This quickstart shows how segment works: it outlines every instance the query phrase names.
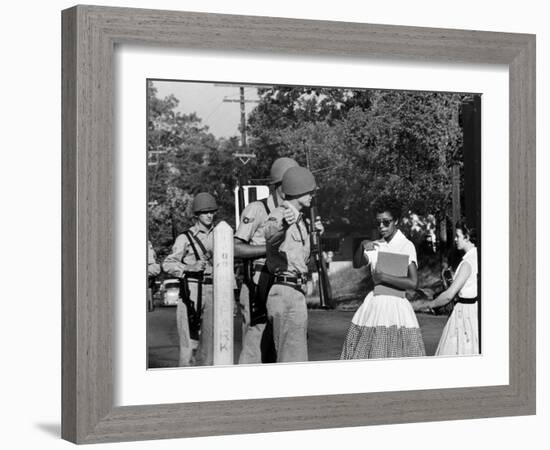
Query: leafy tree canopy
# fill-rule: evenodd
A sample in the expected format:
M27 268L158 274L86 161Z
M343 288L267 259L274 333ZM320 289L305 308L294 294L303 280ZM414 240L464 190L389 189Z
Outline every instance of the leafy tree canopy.
M234 222L233 203L233 192L237 169L232 154L238 149L238 141L234 139L216 139L196 114L183 114L176 111L179 101L172 95L162 99L157 98L157 89L150 83L148 89L149 110L148 119L148 137L147 144L149 165L148 169L148 192L149 234L160 259L167 255L176 236L193 224L192 213L190 208L194 195L201 191L209 192L216 197L219 205L218 220L226 220L230 225Z
M274 87L260 92L260 103L250 116L248 129L250 145L256 152L261 172L267 173L270 162L278 156L293 156L300 164L305 165L309 151L311 168L315 173L320 187L318 195L321 214L334 226L364 227L370 216L370 208L374 200L381 195L398 196L406 208L420 214L445 215L450 207L451 178L450 171L453 164L461 165L462 131L459 124L459 112L463 94L396 91Z
M268 176L271 163L279 156L291 156L304 166L309 162L319 184L318 201L319 209L329 229L367 229L372 218L372 203L381 195L394 195L405 205L405 211L430 218L431 223L451 214L451 170L454 165L462 166L462 132L459 122L460 104L467 96L463 94L351 89L276 86L259 90L260 101L248 118L247 130L249 149L257 157L244 167L234 159L233 153L240 152L238 138L216 139L196 114L183 114L177 111L179 101L172 95L160 100L154 87L151 83L148 87L149 108L147 145L150 165L148 170L149 234L161 259L167 254L175 237L192 223L190 205L195 194L201 191L213 193L220 205L218 217L233 225L234 215L233 189L239 177L261 184Z

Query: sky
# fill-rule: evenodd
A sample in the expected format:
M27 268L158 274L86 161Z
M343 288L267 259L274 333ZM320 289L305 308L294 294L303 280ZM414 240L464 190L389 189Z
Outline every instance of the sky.
M210 132L217 138L224 137L241 136L238 128L240 121L240 106L238 102L223 102L224 98L238 100L240 95L239 90L240 85L230 86L226 83L218 85L214 83L174 81L161 81L157 80L152 83L158 90L157 96L161 99L172 94L180 101L176 110L186 114L195 113L202 119L202 123L208 126ZM258 100L257 89L250 86L245 88L245 100ZM254 107L255 103L245 103L247 116Z

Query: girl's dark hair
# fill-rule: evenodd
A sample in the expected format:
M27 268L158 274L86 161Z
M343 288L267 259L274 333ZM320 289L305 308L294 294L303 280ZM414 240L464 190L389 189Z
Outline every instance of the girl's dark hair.
M372 211L376 214L385 212L389 212L394 220L400 220L402 216L402 204L397 198L390 196L379 196L372 204Z
M462 231L464 236L469 238L470 242L471 242L475 245L477 245L477 232L475 228L475 227L469 225L465 219L463 218L456 223L455 227L456 229L460 229Z

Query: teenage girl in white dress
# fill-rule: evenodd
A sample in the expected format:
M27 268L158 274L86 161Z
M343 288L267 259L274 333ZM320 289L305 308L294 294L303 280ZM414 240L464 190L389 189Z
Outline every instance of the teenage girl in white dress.
M465 252L464 256L455 273L452 284L428 305L432 308L440 307L452 301L458 295L454 308L443 331L435 355L470 355L479 353L478 318L478 293L477 289L478 261L475 230L467 226L465 222L461 221L456 226L455 244L458 249Z

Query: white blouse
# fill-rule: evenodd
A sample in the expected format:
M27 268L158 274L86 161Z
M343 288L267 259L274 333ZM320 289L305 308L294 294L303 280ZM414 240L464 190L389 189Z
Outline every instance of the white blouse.
M471 272L466 282L462 288L459 292L459 296L463 298L474 298L478 296L477 287L478 261L477 256L477 249L478 248L474 247L467 252L466 252L462 259L462 260L457 269L455 276L458 272L462 264L466 263L470 266Z
M384 238L376 241L377 246L377 250L367 251L364 252L369 262L374 269L376 266L378 251L384 252L409 255L409 266L413 261L417 267L418 266L416 250L414 244L409 240L405 236L400 230L397 230L390 242L386 242Z

